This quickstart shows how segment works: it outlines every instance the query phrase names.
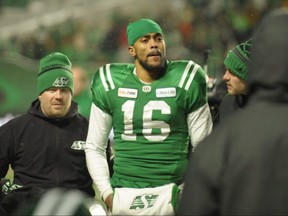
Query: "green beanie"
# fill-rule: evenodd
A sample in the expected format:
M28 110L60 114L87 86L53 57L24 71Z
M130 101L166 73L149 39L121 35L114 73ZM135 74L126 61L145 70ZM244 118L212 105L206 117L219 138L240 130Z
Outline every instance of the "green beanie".
M48 55L40 60L40 64L37 82L37 91L39 95L44 91L48 89L53 87L62 88L69 88L73 96L74 90L74 81L73 74L71 68L72 65L68 57L61 53L57 52Z
M155 22L153 20L147 19L141 19L134 22L130 23L129 24L127 27L126 33L128 41L129 46L131 46L141 37L149 33L159 33L163 35L161 27Z
M250 56L250 52L252 44L252 39L250 39L238 45L232 50L229 51L227 56L225 60L224 59L224 64L228 70L229 70L238 77L246 81L247 81L248 68L248 64Z

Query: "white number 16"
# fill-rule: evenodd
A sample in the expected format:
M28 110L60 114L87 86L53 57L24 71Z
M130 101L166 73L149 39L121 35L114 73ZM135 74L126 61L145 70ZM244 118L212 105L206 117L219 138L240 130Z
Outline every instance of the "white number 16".
M170 131L170 125L163 121L152 120L152 115L154 110L160 110L162 115L163 114L171 114L171 110L169 105L164 101L150 101L144 106L143 111L143 129L142 131L145 138L150 141L162 141L166 139L169 135ZM133 134L133 116L135 105L135 101L131 100L127 100L122 106L122 110L124 113L124 134L122 134L122 139L127 140L135 141L136 139L136 134ZM152 129L155 128L159 128L161 132L162 133L156 134L152 134Z

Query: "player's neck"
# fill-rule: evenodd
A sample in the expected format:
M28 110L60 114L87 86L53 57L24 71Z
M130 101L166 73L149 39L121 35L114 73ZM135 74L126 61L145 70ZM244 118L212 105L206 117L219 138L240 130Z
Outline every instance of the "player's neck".
M138 67L136 66L134 70L134 74L140 79L140 81L147 84L147 83L151 83L156 80L160 78L162 76L162 72L160 71L148 71L146 70L142 67Z
M136 68L134 68L133 74L138 77L138 78L140 81L141 82L144 84L151 84L149 83L154 82L152 81L148 82L143 80L138 76L136 72Z

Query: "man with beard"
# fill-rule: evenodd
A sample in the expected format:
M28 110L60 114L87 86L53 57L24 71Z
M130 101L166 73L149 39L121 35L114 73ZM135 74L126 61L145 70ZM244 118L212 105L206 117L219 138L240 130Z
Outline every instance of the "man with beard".
M89 171L100 193L101 197L113 215L173 215L179 193L188 162L189 150L191 153L190 142L194 148L198 143L211 132L212 122L207 99L207 90L205 73L201 67L192 61L171 61L166 59L166 51L165 42L161 27L151 19L141 19L129 24L126 31L129 45L129 53L134 59L134 64L108 64L99 68L93 79L92 91L93 97L85 152ZM110 180L105 151L111 127L114 132L114 173Z

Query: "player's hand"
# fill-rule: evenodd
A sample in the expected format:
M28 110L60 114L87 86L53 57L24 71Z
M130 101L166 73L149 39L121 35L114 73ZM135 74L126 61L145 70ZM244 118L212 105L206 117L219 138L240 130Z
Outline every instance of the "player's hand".
M110 210L112 210L113 204L113 193L111 194L106 198L105 202L107 206Z

